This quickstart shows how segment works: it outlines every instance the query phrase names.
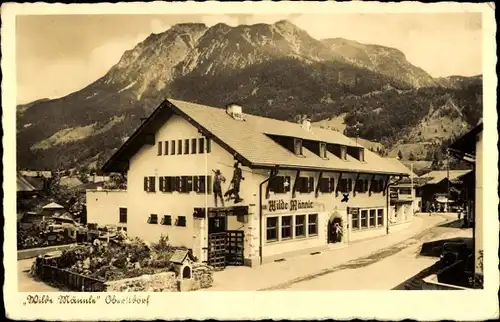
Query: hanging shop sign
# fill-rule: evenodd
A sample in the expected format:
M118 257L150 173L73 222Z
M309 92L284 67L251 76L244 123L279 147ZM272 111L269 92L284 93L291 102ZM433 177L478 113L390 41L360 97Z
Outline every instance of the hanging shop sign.
M269 212L280 211L284 210L287 211L294 211L306 209L313 209L314 207L314 202L312 201L305 201L293 200L287 201L280 199L282 200L271 200L268 202L268 206L267 208Z

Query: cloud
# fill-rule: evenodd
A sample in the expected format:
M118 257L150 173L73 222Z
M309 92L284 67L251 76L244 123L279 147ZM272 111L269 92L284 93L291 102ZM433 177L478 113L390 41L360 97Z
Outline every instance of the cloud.
M223 23L225 24L233 27L239 25L240 23L239 19L236 17L231 16L227 15L206 15L201 17L201 22L205 24L209 27L213 26L219 23Z
M271 15L262 14L258 15L252 15L248 17L245 18L245 24L251 25L256 24L262 23L267 24L273 24L281 20L288 20L290 21L292 17L291 15Z

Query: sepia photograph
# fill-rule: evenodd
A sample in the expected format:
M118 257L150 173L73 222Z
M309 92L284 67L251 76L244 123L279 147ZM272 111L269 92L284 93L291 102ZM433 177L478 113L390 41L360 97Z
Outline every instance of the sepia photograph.
M496 141L495 62L484 60L495 58L494 18L484 16L488 4L479 5L476 10L386 11L381 10L320 11L215 12L119 12L74 10L49 12L15 14L8 31L12 38L12 87L9 103L12 148L3 157L13 163L3 177L16 175L17 191L9 207L8 229L12 234L12 262L3 261L15 277L12 292L30 294L26 302L86 304L77 294L108 304L118 301L118 294L141 292L133 301L150 301L150 294L187 292L198 298L263 291L289 291L391 291L399 297L414 294L453 294L485 290L485 262L493 269L487 280L498 287L497 244L485 255L486 238L498 238L497 185L485 183L499 174L496 168L498 154L482 147ZM485 37L485 20L491 33ZM488 130L483 134L483 118Z

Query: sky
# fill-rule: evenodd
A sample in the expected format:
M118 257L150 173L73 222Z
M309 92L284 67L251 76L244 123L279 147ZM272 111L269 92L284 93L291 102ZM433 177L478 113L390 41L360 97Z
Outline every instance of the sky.
M480 13L356 14L319 14L269 15L95 15L58 15L16 16L16 50L17 104L23 104L42 98L57 98L81 89L101 77L118 61L125 51L131 49L152 33L158 33L168 30L173 24L191 22L201 22L211 26L221 22L233 26L241 24L272 23L286 19L317 39L341 37L367 44L375 44L397 48L405 54L409 62L425 70L433 77L441 77L454 75L469 76L482 74L482 30Z

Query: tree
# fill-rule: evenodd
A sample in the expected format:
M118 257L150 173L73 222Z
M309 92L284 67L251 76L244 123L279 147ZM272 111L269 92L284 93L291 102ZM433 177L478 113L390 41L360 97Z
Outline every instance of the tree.
M415 157L413 153L414 152L410 152L409 156L409 160L411 161L415 161L416 158Z
M402 150L399 150L397 155L398 159L402 160L403 159L403 155L401 151Z

